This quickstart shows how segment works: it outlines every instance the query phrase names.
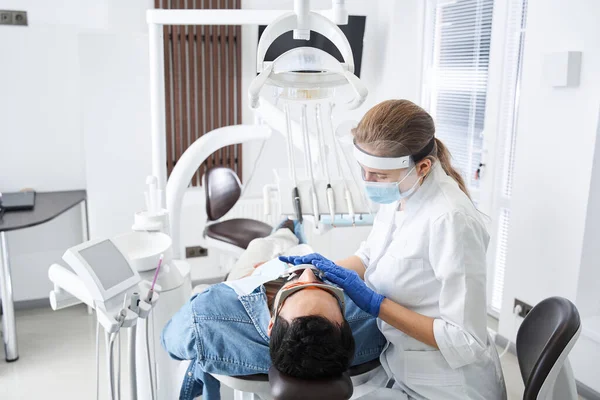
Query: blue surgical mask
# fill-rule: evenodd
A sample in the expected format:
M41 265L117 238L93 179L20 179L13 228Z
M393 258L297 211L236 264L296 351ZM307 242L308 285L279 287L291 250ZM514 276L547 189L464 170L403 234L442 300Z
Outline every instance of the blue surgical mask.
M376 203L385 204L393 203L409 196L414 193L419 186L419 179L417 179L414 185L406 191L400 192L398 185L402 183L412 172L415 168L414 166L406 175L406 176L397 182L374 182L366 181L364 182L366 193L370 200Z

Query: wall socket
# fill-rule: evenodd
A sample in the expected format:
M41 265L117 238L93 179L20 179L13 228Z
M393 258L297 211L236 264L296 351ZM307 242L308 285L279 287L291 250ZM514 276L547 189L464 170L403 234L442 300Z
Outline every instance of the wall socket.
M25 11L1 10L0 11L0 25L8 25L27 26L28 24L27 12Z
M186 247L186 258L189 258L204 257L208 256L208 249L204 248L200 246L193 246L191 247Z
M10 11L4 10L0 10L0 25L12 25L12 12Z
M526 303L518 299L515 299L513 309L518 305L520 305L522 309L522 311L517 315L520 317L525 318L529 313L532 309L533 307Z

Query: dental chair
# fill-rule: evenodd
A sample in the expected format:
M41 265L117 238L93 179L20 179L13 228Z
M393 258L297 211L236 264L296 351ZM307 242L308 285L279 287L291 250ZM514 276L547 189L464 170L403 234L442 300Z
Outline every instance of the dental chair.
M557 297L552 297L542 301L533 308L523 321L518 332L516 342L517 356L522 377L525 384L523 400L578 400L576 384L570 364L567 357L577 340L582 328L579 314L574 304L565 298Z
M237 175L232 169L220 166L208 169L204 176L204 181L207 221L207 225L204 232L204 236L207 247L222 250L237 258L247 247L252 240L268 236L272 230L272 226L257 220L241 218L221 220L234 206L242 195L242 185Z
M381 379L383 370L378 358L371 361L352 367L339 378L327 380L306 380L294 378L279 372L275 367L271 367L268 374L258 374L246 376L228 376L213 374L222 384L234 389L234 400L298 400L302 399L321 400L348 400L360 388L372 385L371 390L375 390L386 382ZM360 390L364 394L369 391Z

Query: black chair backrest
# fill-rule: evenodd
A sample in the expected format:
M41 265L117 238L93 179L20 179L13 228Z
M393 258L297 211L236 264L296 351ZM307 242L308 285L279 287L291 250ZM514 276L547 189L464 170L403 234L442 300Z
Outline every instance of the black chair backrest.
M337 378L321 380L306 380L292 377L280 372L272 365L269 370L269 382L271 389L271 394L275 400L302 400L306 399L317 400L349 400L353 393L353 387L352 382L347 372Z
M242 186L237 174L229 168L225 167L212 167L204 174L204 181L206 204L206 210L209 221L214 221L219 219L225 215L236 203L240 199Z
M517 356L522 377L525 384L524 400L535 399L548 375L565 348L576 334L581 325L580 316L574 304L562 297L552 297L542 301L533 308L523 321L518 332L516 342Z

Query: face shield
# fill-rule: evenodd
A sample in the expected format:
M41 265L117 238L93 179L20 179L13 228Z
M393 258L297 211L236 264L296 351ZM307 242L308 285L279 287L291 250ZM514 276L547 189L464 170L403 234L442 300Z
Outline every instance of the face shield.
M433 138L428 145L416 154L398 157L384 157L373 154L373 149L386 149L392 147L398 147L398 143L387 143L371 144L361 147L354 142L353 150L355 158L360 165L365 189L367 196L374 202L382 204L389 204L410 196L418 189L421 179L416 168L415 159L420 161L433 151L434 142Z

